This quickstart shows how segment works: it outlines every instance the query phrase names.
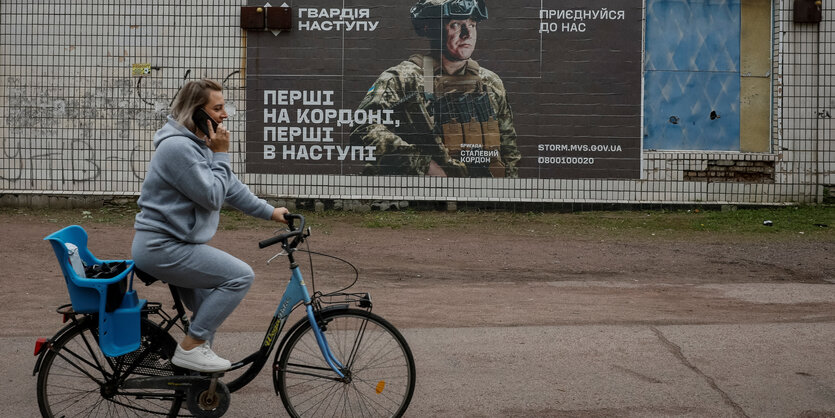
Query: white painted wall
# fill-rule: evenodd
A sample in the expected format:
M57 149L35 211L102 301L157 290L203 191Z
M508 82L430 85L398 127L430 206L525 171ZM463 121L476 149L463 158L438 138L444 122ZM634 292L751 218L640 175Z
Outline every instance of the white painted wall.
M226 81L226 101L233 111L227 125L238 136L233 149L233 160L240 177L262 196L303 198L438 201L508 201L513 202L774 204L821 201L824 185L835 185L835 138L831 116L835 111L833 93L835 57L832 2L824 2L824 22L819 25L797 25L791 22L791 0L777 0L774 4L774 152L764 154L676 152L644 152L644 172L642 180L466 179L243 174L244 86L245 37L238 27L239 8L244 2L196 1L174 2L154 1L132 4L81 5L76 2L5 0L0 3L0 121L0 193L138 195L151 152L151 139L183 80L203 77ZM683 182L683 170L700 169L711 159L775 161L776 172L774 184ZM148 63L155 68L148 77L131 76L131 64Z

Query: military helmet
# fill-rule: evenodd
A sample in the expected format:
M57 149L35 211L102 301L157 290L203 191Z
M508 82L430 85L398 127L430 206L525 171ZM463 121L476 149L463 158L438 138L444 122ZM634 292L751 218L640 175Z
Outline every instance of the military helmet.
M488 16L486 5L484 0L419 0L410 10L410 14L413 24L418 35L425 36L434 36L434 33L426 33L431 20L439 21L443 19L466 19L471 18L477 21L487 20Z

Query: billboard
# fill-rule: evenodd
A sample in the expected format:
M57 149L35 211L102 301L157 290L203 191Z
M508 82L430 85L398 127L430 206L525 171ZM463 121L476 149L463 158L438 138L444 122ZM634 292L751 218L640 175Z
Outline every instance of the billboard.
M642 2L638 0L547 1L543 0L444 0L386 2L313 0L292 3L293 30L277 33L268 31L248 32L246 46L246 171L250 173L362 175L424 175L457 177L530 178L636 178L640 177L641 139L641 78Z

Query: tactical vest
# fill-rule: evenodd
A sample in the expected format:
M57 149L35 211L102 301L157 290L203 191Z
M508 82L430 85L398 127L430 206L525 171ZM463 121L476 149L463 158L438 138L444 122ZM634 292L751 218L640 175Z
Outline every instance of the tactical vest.
M416 55L409 60L422 67L424 76L424 89L427 97L435 97L428 110L435 124L435 133L443 138L443 145L451 158L450 165L459 167L463 164L469 177L505 177L505 167L500 158L501 137L495 110L490 102L486 87L479 76L480 66L473 60L468 60L465 72L459 75L434 75L440 72L440 68L436 68L435 61L432 57Z

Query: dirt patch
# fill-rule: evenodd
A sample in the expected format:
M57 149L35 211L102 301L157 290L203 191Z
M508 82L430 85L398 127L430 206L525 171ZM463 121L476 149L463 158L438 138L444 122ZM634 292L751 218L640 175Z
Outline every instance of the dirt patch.
M357 265L361 278L355 289L371 291L377 310L401 327L505 326L563 324L643 324L802 321L832 320L835 304L830 299L794 297L789 303L782 303L774 284L823 285L831 283L835 269L835 240L741 240L681 239L560 235L497 232L487 224L466 229L401 230L364 228L333 222L315 233L310 241L311 250L336 255ZM41 239L64 225L12 215L0 215L0 271L3 336L52 334L61 320L53 309L69 300L51 247ZM264 263L276 251L257 249L257 242L272 234L273 226L265 223L262 228L219 231L212 244L248 262L256 271L257 281L242 305L224 326L224 330L261 331L266 327L286 283L286 260L281 257L268 266ZM92 252L102 259L129 258L133 230L128 225L86 224ZM320 290L334 290L352 281L352 271L337 261L314 255L316 269L312 280ZM167 301L167 288L158 284L148 287L138 286L142 298ZM753 299L746 285L771 284L771 299Z

